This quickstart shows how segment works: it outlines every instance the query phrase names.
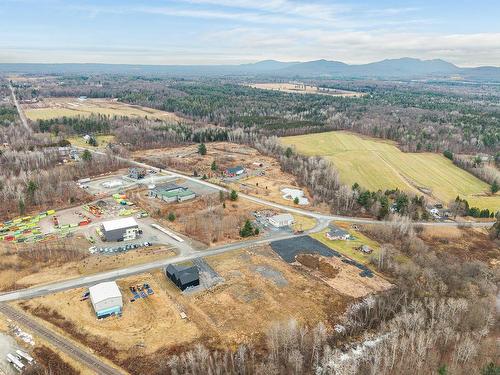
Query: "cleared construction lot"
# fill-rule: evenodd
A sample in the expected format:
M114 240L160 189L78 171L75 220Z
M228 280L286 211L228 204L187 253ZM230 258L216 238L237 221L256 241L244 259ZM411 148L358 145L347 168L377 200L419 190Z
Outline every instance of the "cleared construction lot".
M279 162L274 158L262 155L256 149L244 145L227 142L215 142L207 145L207 155L198 154L198 145L142 151L132 154L135 160L142 161L161 168L171 168L190 175L206 176L209 181L226 186L233 189L271 201L285 205L296 206L292 199L284 197L283 189L301 189L293 175L282 172ZM228 177L225 172L228 168L243 167L245 171L240 176ZM303 193L308 202L304 207L310 207L314 205L314 200L305 188ZM216 166L216 170L211 169L214 162ZM321 211L321 207L314 208Z
M118 281L123 297L123 316L98 321L88 301L80 301L84 289L72 290L19 303L26 310L48 322L60 332L73 338L92 348L96 353L112 360L135 375L150 372L157 373L166 365L167 355L196 342L202 342L209 346L221 349L248 342L258 345L264 333L273 322L293 318L310 326L322 321L335 322L343 312L350 298L341 294L302 268L290 265L282 261L268 246L249 250L244 250L212 257L206 260L224 281L213 288L195 293L183 293L159 270L155 272L122 279ZM155 294L130 303L131 294L127 287L140 283L149 283ZM184 320L181 313L187 315Z

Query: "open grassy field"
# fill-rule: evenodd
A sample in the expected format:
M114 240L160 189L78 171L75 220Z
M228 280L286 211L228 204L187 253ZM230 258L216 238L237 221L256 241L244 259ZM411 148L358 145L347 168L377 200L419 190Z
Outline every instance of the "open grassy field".
M88 143L80 136L76 136L67 138L68 141L74 146L91 148L98 149L105 149L109 143L113 143L115 138L113 135L98 135L94 137L97 141L97 146L93 146Z
M319 155L331 160L339 171L342 181L347 184L359 183L362 187L372 190L398 188L407 191L420 194L424 193L432 199L448 203L458 195L468 200L471 206L500 210L500 194L489 195L489 185L456 166L442 155L431 153L405 153L398 149L394 142L375 139L341 131L312 134L282 138L283 144L293 146L299 153L307 155Z
M329 229L326 229L320 232L312 234L311 236L332 249L333 249L348 257L353 259L363 264L368 264L371 256L377 257L380 250L380 245L375 241L369 238L360 232L353 229L349 223L344 223L336 222L335 225L349 232L355 239L353 240L338 240L332 241L325 236ZM361 245L368 245L373 251L373 253L369 255L357 250Z
M176 121L181 119L173 113L161 111L155 109L122 103L111 99L92 99L80 100L77 98L45 98L37 103L23 104L23 108L26 115L30 120L48 119L62 117L89 116L92 114L97 114L113 116L142 117L147 117L153 119L159 119L169 121Z
M322 88L317 86L307 85L299 83L255 83L248 86L255 88L269 90L274 90L289 93L314 94L337 96L346 97L360 97L366 94L358 92L343 90L336 89Z

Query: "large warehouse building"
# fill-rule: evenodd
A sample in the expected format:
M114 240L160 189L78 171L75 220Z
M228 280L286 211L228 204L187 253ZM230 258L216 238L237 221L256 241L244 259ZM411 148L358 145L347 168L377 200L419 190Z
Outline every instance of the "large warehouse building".
M90 299L98 319L104 318L113 315L121 315L123 306L122 296L116 282L103 282L89 288Z
M104 222L101 225L101 230L104 240L109 241L122 241L132 240L136 238L139 231L139 228L137 223L133 217L129 217L125 218L119 219Z
M181 186L174 184L166 184L157 187L151 190L149 194L151 196L163 200L168 203L181 202L195 198L196 194L192 191L186 187Z

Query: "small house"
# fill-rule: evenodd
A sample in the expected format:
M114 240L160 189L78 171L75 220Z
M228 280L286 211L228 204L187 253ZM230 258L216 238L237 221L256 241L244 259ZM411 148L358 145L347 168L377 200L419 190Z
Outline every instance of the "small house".
M350 238L350 234L346 231L338 227L334 226L330 226L329 230L326 234L326 237L331 240L347 240Z
M278 215L270 216L268 220L270 224L277 228L281 228L289 226L293 224L294 220L292 215L290 214L280 214Z
M199 272L198 268L194 265L190 266L182 266L170 264L165 269L165 274L177 287L183 291L190 287L198 286L200 283L199 276Z
M224 175L227 177L235 177L240 176L245 173L245 168L241 166L235 166L237 167L228 168L224 171Z

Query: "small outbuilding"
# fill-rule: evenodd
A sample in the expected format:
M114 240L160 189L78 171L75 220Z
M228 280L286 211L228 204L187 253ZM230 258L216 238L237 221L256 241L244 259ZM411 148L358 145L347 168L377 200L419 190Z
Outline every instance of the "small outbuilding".
M103 222L101 225L101 230L104 240L109 241L124 241L136 239L139 231L138 225L136 221L133 217L128 217L126 218L119 219Z
M133 168L129 168L129 177L137 180L145 178L145 177L147 174L146 170L143 168L139 168L135 167Z
M358 248L358 250L365 254L371 254L373 251L373 249L368 246L369 245L364 244Z
M279 214L277 215L271 216L268 220L270 224L277 228L280 228L290 226L293 224L294 220L293 216L290 214Z
M346 231L336 226L331 225L329 230L326 234L326 237L331 240L346 240L350 239L350 234Z
M168 278L175 284L176 284L179 289L184 290L190 287L198 286L200 283L199 276L199 272L198 268L194 265L190 266L182 266L170 264L165 269L165 273Z
M116 283L117 282L103 282L89 288L90 299L98 319L101 319L109 316L122 314L123 302L121 293Z
M245 173L245 168L241 166L235 166L237 167L227 168L224 172L225 176L228 177L235 177L240 176Z

